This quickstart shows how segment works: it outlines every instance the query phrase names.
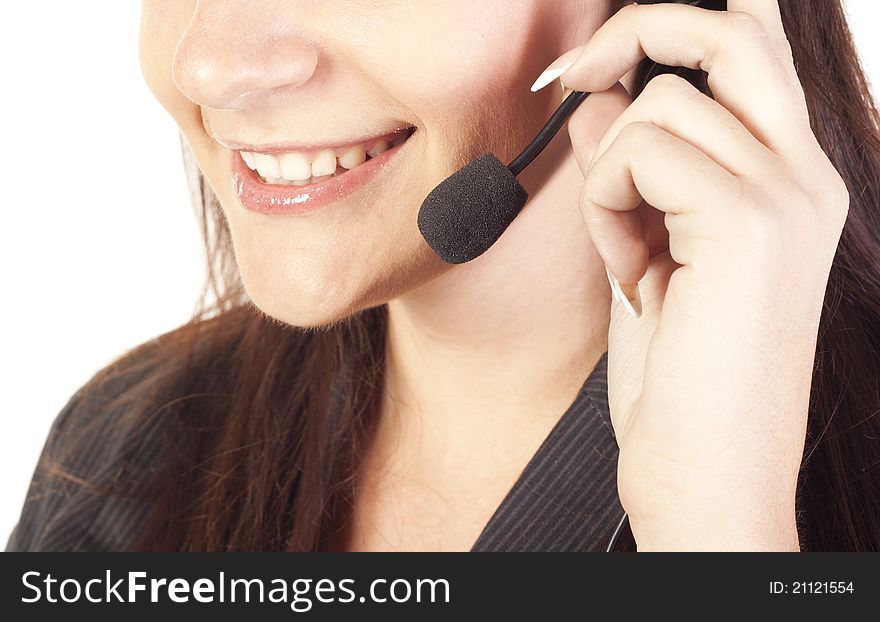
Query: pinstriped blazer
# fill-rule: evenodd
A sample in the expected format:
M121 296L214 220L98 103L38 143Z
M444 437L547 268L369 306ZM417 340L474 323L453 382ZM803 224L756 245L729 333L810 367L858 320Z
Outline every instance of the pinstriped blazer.
M623 515L617 494L616 471L618 450L610 420L607 395L607 353L602 356L574 400L536 452L478 537L471 551L604 551ZM110 481L124 470L134 492L130 497L103 496L70 481L63 481L37 467L19 521L8 539L7 551L118 551L130 548L150 510L136 493L140 481L146 486L161 450L161 429L140 430L136 438L114 438L105 431L114 429L113 421L124 414L91 407L96 402L77 392L55 419L42 453L53 456L71 445L74 437L88 439L84 449L65 463L68 468L92 481ZM625 530L613 550L635 550L631 533ZM110 383L101 390L109 396L123 387ZM134 382L133 378L121 378L117 383Z

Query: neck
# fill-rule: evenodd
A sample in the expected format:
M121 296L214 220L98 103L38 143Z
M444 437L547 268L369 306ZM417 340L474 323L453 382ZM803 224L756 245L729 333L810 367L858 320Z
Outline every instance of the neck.
M397 412L393 425L404 429L416 418L421 437L428 430L451 443L481 438L499 439L535 426L548 431L564 412L607 347L610 293L602 261L593 245L576 205L584 180L571 153L567 135L561 132L545 153L520 178L533 197L497 243L481 257L450 269L434 280L389 302L385 409ZM540 170L541 161L550 162L551 170Z

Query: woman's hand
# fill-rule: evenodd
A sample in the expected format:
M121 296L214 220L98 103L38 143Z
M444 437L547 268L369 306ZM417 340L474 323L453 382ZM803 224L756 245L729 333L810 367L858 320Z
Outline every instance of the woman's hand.
M640 550L798 550L795 493L804 444L817 333L829 272L849 207L846 187L815 139L775 0L729 0L730 12L714 12L683 5L628 6L611 18L586 45L561 57L550 76L574 61L560 77L567 88L595 92L568 123L574 150L586 179L579 206L599 253L633 299L637 281L643 311L636 319L620 301L613 304L609 341L609 400L619 447L618 488ZM655 78L631 105L617 81L646 56L663 64L706 70L714 100L673 75ZM616 106L622 110L596 146L583 138L599 114Z

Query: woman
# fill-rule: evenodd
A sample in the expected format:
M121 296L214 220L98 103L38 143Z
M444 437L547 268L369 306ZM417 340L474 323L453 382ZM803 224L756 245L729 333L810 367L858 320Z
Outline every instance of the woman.
M187 324L131 351L81 388L55 422L10 549L286 550L604 550L625 513L637 550L877 550L880 546L880 390L880 201L877 118L838 3L819 0L748 0L626 7L618 0L431 2L273 2L264 4L144 1L141 63L150 88L179 124L195 162L216 303ZM420 201L440 181L485 151L511 160L561 101L557 78L568 88L593 92L546 152L520 177L532 200L499 241L479 259L453 268L434 256L414 226ZM676 75L655 75L651 62L706 71L705 95Z

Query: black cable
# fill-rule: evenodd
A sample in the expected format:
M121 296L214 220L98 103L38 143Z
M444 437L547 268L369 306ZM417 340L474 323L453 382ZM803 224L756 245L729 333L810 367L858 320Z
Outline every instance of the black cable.
M628 524L628 515L624 513L615 530L610 539L605 552L613 552L614 547L623 531L624 527Z
M543 150L578 106L591 94L587 92L572 91L558 108L532 141L507 167L515 177L528 166Z

